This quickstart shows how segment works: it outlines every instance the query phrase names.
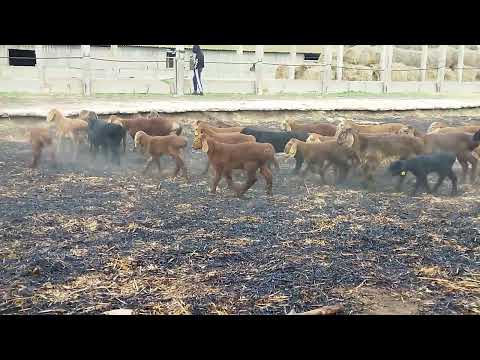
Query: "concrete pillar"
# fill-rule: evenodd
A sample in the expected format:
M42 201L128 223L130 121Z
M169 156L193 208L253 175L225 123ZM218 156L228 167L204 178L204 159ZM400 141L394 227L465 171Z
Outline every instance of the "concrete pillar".
M420 81L422 81L422 82L426 81L427 69L426 71L427 66L428 56L428 45L424 45L422 46L421 61L420 68L422 69L420 73Z
M263 64L262 64L264 56L264 46L262 45L256 45L255 55L256 53L255 75L256 79L255 84L255 91L257 95L262 95L263 93L263 73L262 75L263 68Z
M41 80L42 86L42 87L46 87L47 86L46 82L45 71L45 60L40 59L38 59L46 56L43 45L35 45L35 52L37 60L36 61L36 66L38 71L39 79Z
M389 92L390 90L392 75L393 52L393 49L394 51L393 45L387 45L386 71L385 78L385 92Z
M457 75L458 81L460 84L463 80L463 75L464 61L465 45L460 45L459 49L458 50L458 54L457 71Z
M297 54L296 49L296 45L292 45L291 47L290 54L290 65L292 65L296 64L296 58ZM295 66L289 66L288 69L288 79L293 80L295 77Z
M237 50L237 55L243 55L243 45L238 45Z
M326 45L324 49L324 60L323 64L324 64L323 68L322 85L322 94L326 94L328 91L328 85L331 80L331 73L332 53L332 49L331 45Z
M337 64L336 73L336 77L337 81L341 81L343 76L343 61L344 45L339 45L337 49L337 61L336 66Z
M380 62L380 81L381 79L382 83L385 83L386 74L387 60L387 51L388 53L387 45L383 45L381 49Z
M82 54L83 62L83 74L82 78L83 86L83 92L85 96L89 96L92 94L91 87L91 82L90 61L90 45L81 45Z
M176 45L176 56L175 60L176 76L176 85L175 87L177 96L183 96L184 94L184 59L185 49L184 45Z
M118 45L110 45L111 58L115 61L118 57ZM118 63L116 62L112 62L112 74L114 79L117 79L118 77L118 68L119 70Z
M441 45L440 48L438 61L437 80L436 88L437 92L441 92L442 91L442 87L445 75L445 71L447 52L447 45Z

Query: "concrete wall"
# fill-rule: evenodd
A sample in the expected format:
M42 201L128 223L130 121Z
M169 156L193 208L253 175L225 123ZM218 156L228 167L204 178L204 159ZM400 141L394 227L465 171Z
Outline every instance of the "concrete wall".
M114 51L111 47L90 46L90 72L92 93L141 93L172 94L174 89L175 70L166 67L167 48L120 46ZM80 45L0 45L0 56L7 57L9 48L36 50L37 66L33 67L8 66L8 58L0 59L0 92L50 93L83 94L84 63ZM253 94L255 90L255 72L250 69L256 60L255 52L250 51L239 54L235 51L220 51L204 50L206 65L202 75L205 91L211 93L234 93ZM263 90L264 94L295 93L320 93L322 89L322 80L275 80L275 72L278 65L263 64L262 68ZM328 81L327 92L332 93L351 91L382 93L383 87L380 81L334 81ZM406 82L392 82L389 87L389 92L435 92L435 82L431 81L420 82L410 81ZM453 92L475 93L480 91L480 82L459 83L455 81L443 81L442 92ZM264 53L264 63L290 64L292 60L289 53ZM185 72L184 93L191 93L193 72L189 68L189 59L192 50L186 50L185 55ZM303 63L304 54L296 54L295 64ZM104 61L113 58L120 61ZM65 57L60 60L55 57Z

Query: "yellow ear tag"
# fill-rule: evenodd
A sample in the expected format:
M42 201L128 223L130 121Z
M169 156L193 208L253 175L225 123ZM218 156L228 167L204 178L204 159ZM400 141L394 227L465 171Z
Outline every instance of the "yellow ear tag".
M404 171L402 171L400 175L402 176L406 176L406 172Z

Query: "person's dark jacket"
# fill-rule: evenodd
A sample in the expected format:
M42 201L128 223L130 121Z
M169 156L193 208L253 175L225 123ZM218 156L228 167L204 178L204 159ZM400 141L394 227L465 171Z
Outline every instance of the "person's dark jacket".
M195 69L203 69L204 67L204 56L202 51L198 45L194 45L192 49L192 51L196 56Z

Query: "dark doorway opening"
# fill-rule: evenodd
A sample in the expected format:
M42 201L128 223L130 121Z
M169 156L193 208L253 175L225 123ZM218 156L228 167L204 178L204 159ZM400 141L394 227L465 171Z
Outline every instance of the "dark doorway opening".
M36 57L35 50L8 49L9 61L9 65L12 66L36 66Z

